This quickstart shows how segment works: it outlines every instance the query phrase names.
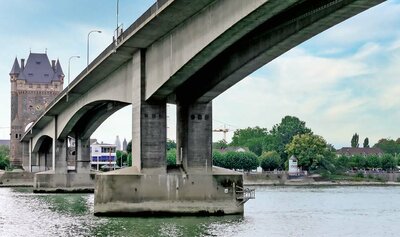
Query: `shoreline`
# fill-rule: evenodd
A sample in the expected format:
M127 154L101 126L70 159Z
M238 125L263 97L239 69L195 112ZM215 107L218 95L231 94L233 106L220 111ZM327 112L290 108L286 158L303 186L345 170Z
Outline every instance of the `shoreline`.
M288 181L290 182L244 182L243 186L255 186L259 187L266 186L278 186L285 187L283 186L296 187L324 187L345 186L386 186L391 187L389 186L396 187L396 186L400 187L400 182L374 182L358 181L360 182L352 181L326 181L314 182L310 182L304 181L306 182L298 181L294 182Z

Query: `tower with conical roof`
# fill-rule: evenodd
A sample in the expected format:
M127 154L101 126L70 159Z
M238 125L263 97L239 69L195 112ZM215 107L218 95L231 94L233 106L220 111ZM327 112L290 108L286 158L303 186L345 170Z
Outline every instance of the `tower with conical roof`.
M11 164L15 167L21 167L28 168L28 157L20 140L26 129L30 123L34 122L51 102L63 89L64 74L59 60L53 60L50 62L46 53L30 53L25 65L25 59L21 59L21 63L15 58L14 63L10 72L11 92L11 120L10 143L10 158Z

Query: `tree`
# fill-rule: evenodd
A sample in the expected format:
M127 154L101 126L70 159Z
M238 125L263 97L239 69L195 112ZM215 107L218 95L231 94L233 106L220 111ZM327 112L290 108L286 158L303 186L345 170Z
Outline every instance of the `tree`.
M221 149L219 150L223 149L226 149L228 146L227 142L223 139L221 140L220 140L216 142L213 143L213 148L216 149Z
M359 147L359 136L356 132L352 137L351 142L351 147L355 148L358 147Z
M270 133L274 137L273 141L276 145L273 150L277 151L280 155L282 160L281 164L282 168L284 163L287 159L287 154L285 151L286 145L290 143L294 136L304 134L312 134L311 129L307 128L304 121L302 121L298 118L293 116L285 116L281 121L281 123L274 125Z
M171 149L167 151L167 165L169 165L167 166L176 165L176 150L175 148L171 148Z
M379 148L385 153L392 154L390 155L395 155L400 153L400 143L398 143L395 141L391 139L381 139L372 147L376 147Z
M260 156L260 165L264 171L265 170L271 171L276 169L279 168L281 159L279 154L275 151L270 151L266 152L262 152L264 153Z
M382 169L386 170L386 171L395 169L397 167L397 163L395 159L392 155L388 154L384 154L382 157L381 161L382 165Z
M168 139L167 138L166 144L166 148L167 150L176 149L176 142L174 140Z
M328 145L324 139L320 136L311 134L303 134L294 136L292 142L286 146L286 153L290 156L294 155L298 160L298 165L306 170L314 170L318 168L322 163L322 159L334 158L334 153L330 151Z
M0 169L4 170L10 168L9 155L9 148L8 146L0 145Z
M223 163L225 167L223 168L234 169L242 169L246 171L249 171L257 168L259 164L257 156L254 153L250 152L236 152L232 151L224 154L224 162L221 163Z
M123 151L117 150L116 152L116 156L117 160L116 161L118 166L122 167L123 166L128 164L128 153Z
M367 168L367 161L365 157L361 155L353 155L355 156L351 156L349 160L350 160L349 163L350 167L356 169L360 169Z
M378 156L374 155L369 155L371 156L367 156L366 161L366 166L369 168L380 168L381 166L381 160Z
M126 147L127 153L132 153L132 139L127 145L127 149Z
M223 154L222 153L217 151L213 151L212 155L213 161L213 166L224 167L225 169L226 165L225 162L225 158Z
M250 151L251 151L258 155L261 155L265 138L267 136L268 132L266 128L261 128L257 126L258 127L251 128L249 127L245 129L239 129L235 131L233 136L232 139L231 146L241 146L248 147Z
M364 148L369 148L370 147L369 144L369 140L367 136L364 140L363 145Z

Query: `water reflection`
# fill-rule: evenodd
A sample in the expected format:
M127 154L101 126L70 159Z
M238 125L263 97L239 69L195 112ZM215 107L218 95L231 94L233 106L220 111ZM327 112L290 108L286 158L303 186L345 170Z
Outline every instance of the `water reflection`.
M245 216L198 217L138 218L117 218L97 217L93 216L93 194L34 194L30 188L20 188L16 189L0 188L0 236L118 236L248 236L252 237L263 236L398 236L400 228L397 224L400 211L400 188L392 187L350 187L328 188L294 188L266 187L257 189L257 198L246 203Z
M239 224L243 221L243 217L239 216L227 216L223 217L179 217L157 218L98 218L105 222L91 230L91 234L94 236L221 236L221 232L215 231L215 226L235 226Z

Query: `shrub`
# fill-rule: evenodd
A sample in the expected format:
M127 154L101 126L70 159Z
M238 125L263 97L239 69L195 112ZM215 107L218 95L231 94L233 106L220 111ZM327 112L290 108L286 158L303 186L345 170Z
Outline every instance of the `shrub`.
M277 169L279 167L281 159L279 154L275 151L270 151L268 152L264 152L260 157L260 164L263 170L268 170L268 171Z
M167 165L176 165L176 150L177 149L173 148L167 151Z

